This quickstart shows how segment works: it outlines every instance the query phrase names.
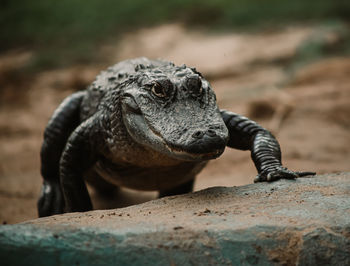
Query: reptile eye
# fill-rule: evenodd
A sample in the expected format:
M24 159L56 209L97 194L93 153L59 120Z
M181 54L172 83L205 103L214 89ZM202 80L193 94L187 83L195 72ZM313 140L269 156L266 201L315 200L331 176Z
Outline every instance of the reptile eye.
M186 81L186 85L185 85L190 92L193 96L198 96L202 94L203 90L202 84L201 80L198 75L192 75L191 77L190 75Z
M158 97L162 98L166 97L166 94L164 89L162 85L156 82L152 87L152 93Z

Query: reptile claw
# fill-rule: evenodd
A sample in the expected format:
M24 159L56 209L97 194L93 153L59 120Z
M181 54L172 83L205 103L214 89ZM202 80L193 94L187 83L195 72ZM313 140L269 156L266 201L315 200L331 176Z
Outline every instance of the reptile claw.
M255 177L254 182L254 183L261 182L271 182L276 181L280 179L295 179L299 177L303 177L317 174L314 172L295 172L291 171L286 168L282 167L280 167L266 174L266 172L264 173L260 173Z
M299 177L303 177L316 175L316 172L295 172L298 176Z

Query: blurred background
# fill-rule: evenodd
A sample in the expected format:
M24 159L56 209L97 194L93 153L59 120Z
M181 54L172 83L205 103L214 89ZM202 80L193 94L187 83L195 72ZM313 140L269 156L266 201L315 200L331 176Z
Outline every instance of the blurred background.
M42 141L43 130L54 110L63 99L73 92L85 88L101 70L121 60L141 56L165 59L195 67L210 81L217 94L219 106L252 118L273 132L281 143L284 165L293 170L315 171L319 173L350 171L350 1L346 0L216 0L172 0L168 1L152 0L103 0L67 0L55 1L51 0L21 1L1 0L0 5L0 222L4 224L20 222L37 217L36 204L41 184L39 153ZM212 186L232 186L252 183L256 173L248 152L227 149L219 159L212 161L199 176L195 186L196 190ZM122 190L111 199L98 198L91 188L95 208L112 208L142 202L156 197L156 193L138 193Z

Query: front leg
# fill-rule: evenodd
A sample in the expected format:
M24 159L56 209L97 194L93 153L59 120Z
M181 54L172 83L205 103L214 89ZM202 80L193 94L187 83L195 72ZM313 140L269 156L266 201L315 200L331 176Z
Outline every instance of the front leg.
M83 174L96 162L98 146L96 140L101 139L96 136L98 123L95 122L96 114L82 124L71 134L62 155L60 163L60 180L65 202L65 212L75 212L92 210L92 204L84 181Z
M223 119L229 131L230 138L228 144L229 147L243 150L250 150L252 159L259 173L253 182L274 181L280 179L293 179L299 177L316 174L313 172L293 172L282 166L281 157L281 153L279 144L273 135L267 130L261 127L261 126L245 117L228 111L222 110L221 113Z
M64 201L61 190L59 172L59 165L61 156L67 141L72 132L76 129L80 123L79 112L80 114L80 106L86 92L78 92L68 97L67 97L57 109L50 120L45 130L43 144L41 150L41 173L44 180L40 197L37 204L39 217L42 217L62 213L64 208Z

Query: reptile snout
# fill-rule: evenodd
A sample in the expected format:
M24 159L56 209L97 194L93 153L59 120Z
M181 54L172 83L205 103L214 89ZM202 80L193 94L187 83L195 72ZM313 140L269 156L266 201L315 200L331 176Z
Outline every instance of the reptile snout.
M224 148L226 144L226 136L220 133L220 129L215 126L210 126L210 127L198 129L193 130L193 132L190 136L189 142L187 146L188 151L192 153L202 154L205 153L211 153L215 151L224 149Z
M215 125L211 125L206 129L201 129L195 130L193 134L192 133L192 138L196 139L200 139L208 137L216 137L220 135L220 133L223 129L223 125L219 124L213 124Z
M216 132L212 129L209 129L205 131L199 130L195 131L192 135L192 138L196 139L200 139L207 136L209 137L213 137L216 136Z

